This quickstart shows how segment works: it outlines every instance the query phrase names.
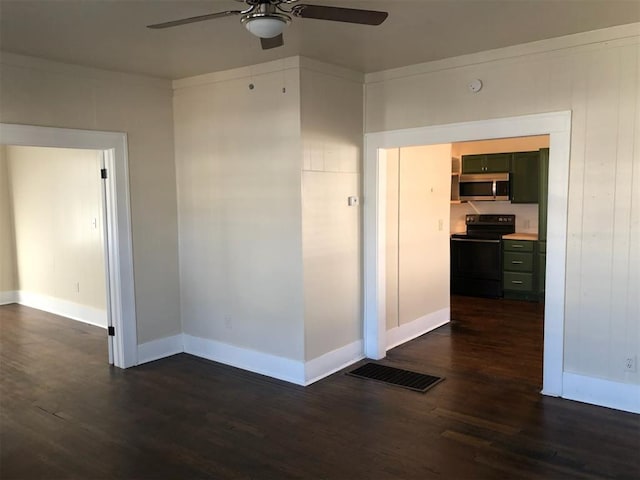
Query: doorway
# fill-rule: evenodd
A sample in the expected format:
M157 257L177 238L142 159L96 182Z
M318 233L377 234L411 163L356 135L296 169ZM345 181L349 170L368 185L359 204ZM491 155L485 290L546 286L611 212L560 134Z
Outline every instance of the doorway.
M0 144L21 146L71 148L102 151L105 181L104 193L106 258L105 265L107 273L107 310L110 321L113 350L113 364L121 369L137 365L137 344L133 268L129 198L126 133L90 131L8 124L0 124Z
M2 213L0 267L1 274L0 290L13 295L18 303L106 329L108 325L106 294L103 182L100 178L104 152L95 150L0 145L0 205Z
M411 129L367 134L365 138L364 191L367 200L364 204L364 306L365 355L378 359L385 357L387 348L385 291L386 279L386 245L385 241L386 223L385 213L386 157L385 149L422 145L429 145L478 140L539 135L549 135L551 151L549 170L549 186L547 262L544 327L543 394L557 396L562 395L562 377L564 310L567 207L571 112L561 112Z

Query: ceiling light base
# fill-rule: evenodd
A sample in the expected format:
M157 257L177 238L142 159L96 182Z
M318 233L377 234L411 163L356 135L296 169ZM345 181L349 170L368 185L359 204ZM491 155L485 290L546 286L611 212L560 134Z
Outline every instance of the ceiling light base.
M283 13L275 12L271 12L265 13L259 12L257 13L250 13L241 17L241 23L246 27L249 32L258 37L263 38L272 38L282 34L283 30L291 21L291 17Z

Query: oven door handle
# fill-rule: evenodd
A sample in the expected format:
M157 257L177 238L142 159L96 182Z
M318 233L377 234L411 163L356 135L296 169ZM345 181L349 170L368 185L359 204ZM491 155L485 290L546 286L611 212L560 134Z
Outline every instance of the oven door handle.
M469 239L455 238L450 239L453 241L466 242L470 242L491 243L499 243L502 241L501 240L481 239Z

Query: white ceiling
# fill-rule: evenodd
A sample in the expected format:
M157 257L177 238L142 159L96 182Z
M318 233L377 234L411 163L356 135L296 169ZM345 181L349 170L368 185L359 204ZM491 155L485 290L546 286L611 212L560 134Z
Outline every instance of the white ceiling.
M228 17L162 30L151 30L144 27L149 24L225 10L237 10L244 6L233 0L0 0L0 47L3 51L34 56L87 66L175 79L298 55L306 56L366 73L601 28L640 21L640 0L300 0L305 3L389 11L389 19L379 27L295 18L285 32L285 47L262 51L258 39L247 32L236 17Z

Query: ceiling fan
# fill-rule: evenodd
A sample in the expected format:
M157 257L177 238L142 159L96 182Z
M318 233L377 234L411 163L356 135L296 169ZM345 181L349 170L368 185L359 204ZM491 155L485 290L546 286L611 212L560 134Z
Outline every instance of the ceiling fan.
M146 28L155 29L161 29L218 18L241 15L241 23L254 35L260 38L262 49L268 49L274 48L284 45L283 30L291 21L292 17L308 18L368 25L380 25L388 16L388 12L304 4L297 4L297 0L234 0L246 4L246 9L223 11L176 20L150 25ZM289 9L284 8L291 5Z

